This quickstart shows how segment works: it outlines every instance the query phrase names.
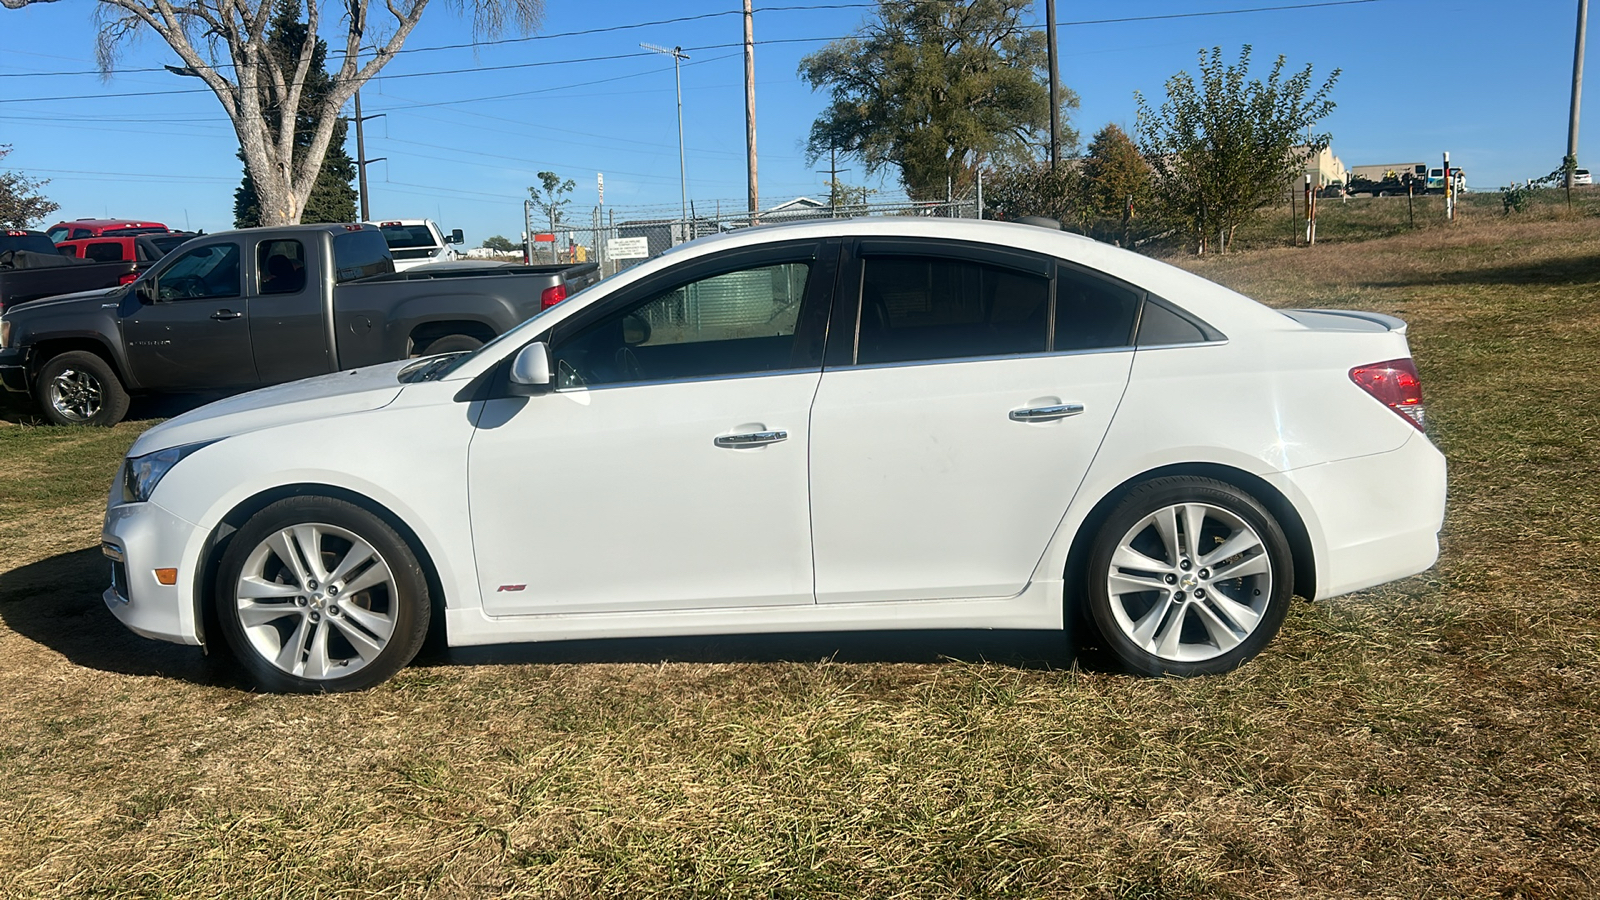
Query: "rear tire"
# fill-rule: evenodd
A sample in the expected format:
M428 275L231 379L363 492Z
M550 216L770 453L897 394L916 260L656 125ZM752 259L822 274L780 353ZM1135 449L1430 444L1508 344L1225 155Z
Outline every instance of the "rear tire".
M1281 527L1261 503L1233 485L1213 479L1194 477L1163 477L1135 486L1111 512L1095 537L1087 566L1085 592L1089 616L1107 650L1128 670L1149 675L1193 676L1229 672L1256 656L1279 630L1292 598L1294 579L1292 553Z
M120 423L128 410L129 396L112 367L101 357L89 351L68 351L50 358L40 367L35 388L35 397L42 416L48 423L56 425L83 425L107 427Z
M421 356L436 355L446 353L468 351L473 351L482 347L484 342L474 337L467 335L456 334L443 336L434 340L425 346L417 355Z
M282 693L362 691L390 678L414 658L428 634L431 608L427 579L409 543L381 519L353 503L326 497L304 496L277 501L251 517L230 540L219 567L215 594L219 626L230 649L255 682L268 691Z

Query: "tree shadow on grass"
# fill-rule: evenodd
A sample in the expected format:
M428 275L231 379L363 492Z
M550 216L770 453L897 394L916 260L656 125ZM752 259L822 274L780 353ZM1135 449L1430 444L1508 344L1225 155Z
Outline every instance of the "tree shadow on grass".
M1600 282L1600 253L1586 256L1555 258L1498 266L1469 268L1451 272L1418 274L1414 277L1388 280L1372 280L1363 282L1365 286L1373 287L1396 288L1443 284L1474 285L1517 285L1540 286L1576 285Z
M1061 631L977 630L822 632L577 640L426 650L414 666L693 662L698 663L773 662L915 663L986 662L1026 669L1067 669L1075 660ZM97 547L65 553L0 574L0 621L18 634L62 654L77 666L120 674L169 677L194 683L249 689L249 683L227 654L138 637L115 619L101 598L109 582L109 565ZM1077 661L1094 671L1106 668L1095 653Z

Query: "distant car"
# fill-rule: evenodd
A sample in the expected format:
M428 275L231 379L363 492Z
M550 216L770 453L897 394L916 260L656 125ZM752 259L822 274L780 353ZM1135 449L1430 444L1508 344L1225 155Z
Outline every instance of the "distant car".
M394 263L395 271L400 272L425 264L454 261L460 256L454 246L464 242L463 232L458 228L446 235L434 221L425 219L403 219L376 223L390 248Z
M46 230L46 234L53 243L100 236L110 231L148 233L164 233L170 230L162 223L143 220L119 219L81 219L60 222Z
M1573 180L1574 186L1589 186L1593 184L1592 177L1589 170L1580 168L1575 170Z
M947 628L1096 630L1113 656L1135 672L1189 675L1224 672L1256 656L1281 626L1293 595L1328 598L1419 572L1434 564L1445 503L1445 459L1425 435L1421 390L1400 319L1350 310L1276 310L1158 261L1063 232L1019 224L904 217L777 225L692 241L552 307L477 351L338 372L221 401L148 429L136 440L111 488L101 541L113 574L104 602L135 633L180 643L226 643L259 685L274 691L356 690L380 683L408 663L436 622L449 646L631 636Z
M56 244L57 252L64 256L100 262L133 260L137 264L134 273L125 277L123 284L131 281L148 266L197 235L185 232L137 233L112 232L99 237L63 241Z

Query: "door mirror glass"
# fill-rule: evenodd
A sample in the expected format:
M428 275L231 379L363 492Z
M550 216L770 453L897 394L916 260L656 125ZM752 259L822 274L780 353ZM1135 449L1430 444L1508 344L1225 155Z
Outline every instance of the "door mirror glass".
M135 282L134 289L135 294L141 303L148 304L154 302L155 298L155 291L153 281L149 279L142 279Z
M543 342L534 342L524 347L514 358L509 377L510 386L513 394L524 396L539 393L549 388L552 380L548 346Z
M464 235L462 229L453 229L446 242L453 244L460 244L464 243Z
M622 339L625 346L633 347L647 343L651 339L652 331L649 321L640 315L631 313L622 317Z

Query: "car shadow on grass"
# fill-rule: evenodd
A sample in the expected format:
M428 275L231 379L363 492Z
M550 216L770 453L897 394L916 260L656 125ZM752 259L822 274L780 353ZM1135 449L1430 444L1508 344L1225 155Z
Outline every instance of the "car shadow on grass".
M846 663L988 663L1033 670L1068 669L1076 663L1092 671L1106 668L1092 650L1076 661L1062 632L976 629L875 632L825 632L573 640L442 649L434 640L413 665L417 667L677 662L708 663L814 662L824 659ZM78 666L127 675L168 677L199 684L250 689L239 668L227 655L140 637L122 626L107 609L101 597L109 581L109 566L98 547L67 552L0 574L0 620L15 633L59 653Z
M168 677L200 684L245 687L232 665L197 648L147 639L133 633L117 622L101 598L109 582L109 565L97 546L66 553L0 573L0 619L11 631L59 653L73 663L86 668L127 675Z
M202 395L181 394L138 396L132 398L124 421L145 421L171 418L227 396L223 394L214 393ZM0 400L0 421L23 425L43 426L47 424L38 411L25 400L12 396L2 396Z

